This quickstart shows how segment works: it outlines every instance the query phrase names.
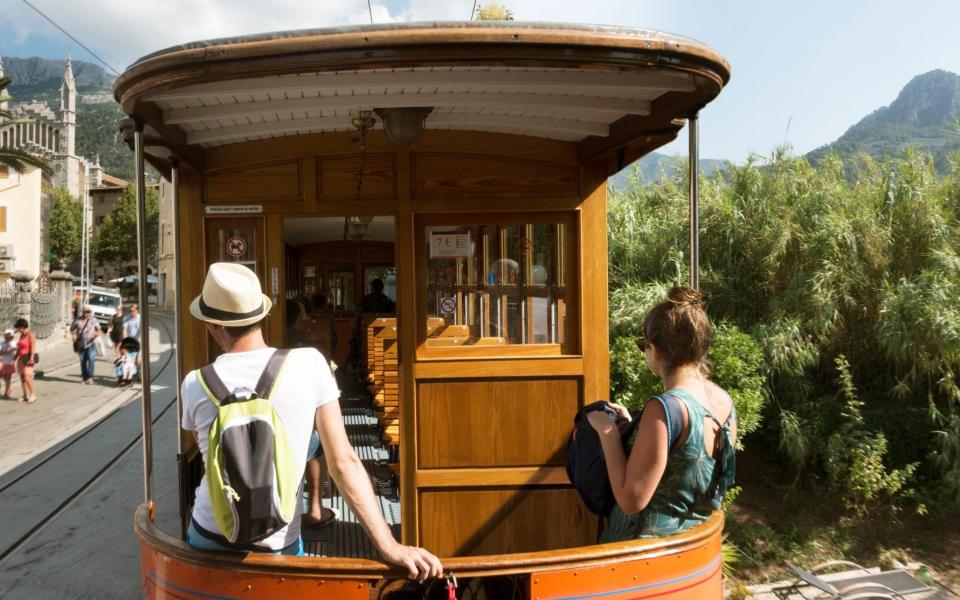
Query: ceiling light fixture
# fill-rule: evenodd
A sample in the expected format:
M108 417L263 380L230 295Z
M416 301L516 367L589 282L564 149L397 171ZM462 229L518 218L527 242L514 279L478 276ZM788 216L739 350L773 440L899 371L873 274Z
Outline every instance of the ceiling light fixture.
M382 121L387 138L396 146L409 146L415 143L420 137L424 129L426 117L433 111L433 107L405 107L401 108L378 108L374 111Z

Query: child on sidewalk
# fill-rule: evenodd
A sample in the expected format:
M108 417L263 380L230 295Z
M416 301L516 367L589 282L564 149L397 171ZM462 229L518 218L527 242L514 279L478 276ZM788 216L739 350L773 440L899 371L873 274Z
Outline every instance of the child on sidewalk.
M3 339L0 343L0 377L3 381L4 385L3 399L11 399L11 379L16 370L15 362L16 362L17 347L14 338L14 331L8 328L4 333Z

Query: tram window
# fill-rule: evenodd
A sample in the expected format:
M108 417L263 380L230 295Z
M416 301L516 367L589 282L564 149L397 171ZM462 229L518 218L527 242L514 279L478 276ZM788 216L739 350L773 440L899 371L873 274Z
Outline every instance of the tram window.
M326 289L330 291L327 300L334 310L340 311L353 310L354 306L356 302L354 298L354 273L351 271L328 271L326 275Z
M383 293L396 303L397 298L396 295L396 268L392 266L369 266L364 269L364 285L363 289L367 292L371 291L371 282L375 279L380 279L384 284Z
M566 271L569 258L565 246L569 230L566 222L491 224L459 226L429 226L425 228L426 274L426 314L431 324L442 318L444 327L430 327L426 347L459 346L553 345L562 353L568 353L567 317L570 297Z

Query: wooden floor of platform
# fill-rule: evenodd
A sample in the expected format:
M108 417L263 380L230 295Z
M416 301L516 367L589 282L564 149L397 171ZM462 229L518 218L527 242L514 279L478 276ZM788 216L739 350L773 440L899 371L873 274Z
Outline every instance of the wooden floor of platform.
M400 508L398 492L393 475L388 466L388 450L381 442L378 424L368 392L358 390L349 392L345 390L341 398L341 407L349 440L370 476L384 518L393 531L395 538L400 539ZM301 532L306 553L310 555L375 559L380 558L352 511L336 489L331 496L326 482L323 506L339 510L340 517L337 521L319 528L302 527Z

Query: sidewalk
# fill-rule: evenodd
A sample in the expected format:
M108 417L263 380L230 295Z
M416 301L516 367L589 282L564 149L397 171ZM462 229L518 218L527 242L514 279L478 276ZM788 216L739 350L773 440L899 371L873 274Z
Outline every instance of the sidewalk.
M65 439L95 423L111 412L140 396L140 386L116 387L112 349L105 357L96 359L94 385L81 384L79 358L68 339L41 352L35 380L38 400L32 404L0 399L0 460L0 476ZM162 338L155 325L151 323L151 364L155 364L161 355L165 356L171 349L169 337L164 331ZM12 390L14 396L20 395L21 390L18 377L14 375ZM159 390L156 381L152 389Z
M48 339L37 345L40 356L40 361L37 365L35 372L37 379L42 379L44 373L48 372L52 372L71 364L75 363L79 373L79 358L77 353L73 351L72 342L70 336L66 336L61 339L55 341Z

